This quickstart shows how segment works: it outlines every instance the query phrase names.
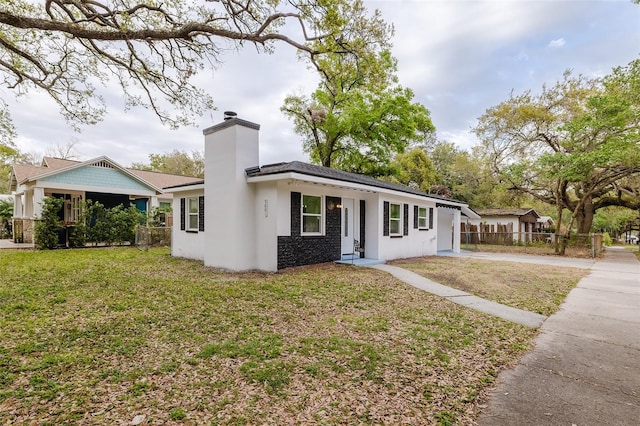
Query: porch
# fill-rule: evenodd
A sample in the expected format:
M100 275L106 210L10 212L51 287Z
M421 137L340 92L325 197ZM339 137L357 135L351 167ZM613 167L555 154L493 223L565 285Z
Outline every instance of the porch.
M358 266L368 266L380 264L384 264L386 262L381 260L368 258L361 258L359 253L352 254L343 254L340 260L336 260L335 263L342 264L348 264Z

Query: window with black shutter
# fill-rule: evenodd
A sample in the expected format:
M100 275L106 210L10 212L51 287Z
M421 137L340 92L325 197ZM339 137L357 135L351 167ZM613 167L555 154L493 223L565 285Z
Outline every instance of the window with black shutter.
M414 219L414 222L416 222L420 230L426 230L428 229L427 208L425 207L419 207L418 210L417 219Z

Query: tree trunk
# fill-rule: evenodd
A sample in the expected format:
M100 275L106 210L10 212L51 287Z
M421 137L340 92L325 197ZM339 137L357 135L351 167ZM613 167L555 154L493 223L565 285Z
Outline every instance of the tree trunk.
M579 210L576 217L577 225L577 234L588 234L590 233L595 213L592 197L590 197L585 200L585 202Z
M562 220L563 206L560 201L558 196L557 205L557 218L555 230L555 253L557 254L564 255L564 244L561 248L560 241L561 230Z
M566 244L561 245L560 240L561 231L562 223L563 210L564 206L562 202L561 193L561 185L562 183L560 179L556 183L556 199L557 215L557 219L555 229L555 253L561 255L565 255L565 250Z

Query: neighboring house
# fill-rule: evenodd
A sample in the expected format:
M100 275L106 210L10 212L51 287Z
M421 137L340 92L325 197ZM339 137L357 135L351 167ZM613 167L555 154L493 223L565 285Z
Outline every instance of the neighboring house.
M551 229L555 229L555 221L549 216L540 216L537 220L539 230L541 230L538 232L547 232Z
M43 198L47 196L62 198L65 202L60 218L65 225L73 224L79 219L81 200L90 200L101 203L109 208L122 204L126 206L133 203L140 211L147 211L154 207L170 206L172 194L164 192L161 188L168 186L192 183L201 179L125 168L107 157L104 156L82 162L49 157L45 157L40 166L24 165L19 164L13 165L10 175L10 187L14 200L14 237L24 242L33 242L33 221L39 218L41 213Z
M495 209L474 209L482 218L480 221L472 221L473 224L480 224L481 227L480 232L488 233L505 234L507 233L512 234L512 239L518 241L533 240L532 234L542 232L543 228L542 224L537 220L541 218L533 208L511 208L499 209Z
M172 255L202 260L208 266L236 270L259 270L274 271L289 267L339 260L347 255L384 261L393 259L436 254L439 250L460 251L460 218L480 219L466 204L432 195L401 185L385 182L365 176L295 161L259 166L258 125L241 119L227 117L223 122L205 130L205 179L200 182L165 189L174 193L174 223L172 233Z

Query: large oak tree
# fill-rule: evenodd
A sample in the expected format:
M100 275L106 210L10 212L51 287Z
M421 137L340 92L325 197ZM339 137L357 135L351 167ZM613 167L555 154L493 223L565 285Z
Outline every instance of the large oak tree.
M127 107L140 105L150 108L166 125L175 126L191 123L193 117L212 107L212 96L193 83L195 75L204 67L219 65L224 51L250 44L260 51L271 52L276 42L288 44L309 57L316 58L327 52L351 52L357 55L354 48L343 41L349 23L336 18L352 9L348 0L218 0L214 1L190 0L159 1L153 0L48 0L36 2L25 0L3 0L0 9L0 76L3 86L20 95L34 89L46 92L59 104L62 113L72 124L97 122L105 113L102 85L113 91L113 82L122 89ZM6 127L7 115L5 107L0 117L0 126Z
M424 141L434 129L427 109L420 104L412 102L414 94L410 89L400 86L396 76L397 62L390 52L393 27L385 22L377 11L370 17L360 0L353 2L349 13L335 17L339 27L347 27L343 41L355 49L345 54L329 53L324 56L308 56L310 67L317 72L319 83L317 89L311 94L295 94L287 97L281 109L293 121L295 130L303 139L303 149L310 154L312 162L326 166L376 176L390 174L389 163L397 153L403 153L410 143Z
M539 95L528 91L519 95L512 94L509 99L487 110L480 120L475 130L495 171L513 190L520 191L557 207L559 218L564 207L572 212L567 233L576 221L578 233L589 233L595 212L607 206L619 206L635 209L640 209L637 184L640 171L640 60L635 60L626 66L617 68L609 75L600 79L590 79L580 76L574 77L568 71L562 80L552 87L544 87Z
M189 153L185 151L173 150L173 152L161 154L149 154L149 164L139 162L131 164L131 168L141 170L153 171L171 174L195 177L204 177L204 170L205 164L204 153L201 151L193 151Z

